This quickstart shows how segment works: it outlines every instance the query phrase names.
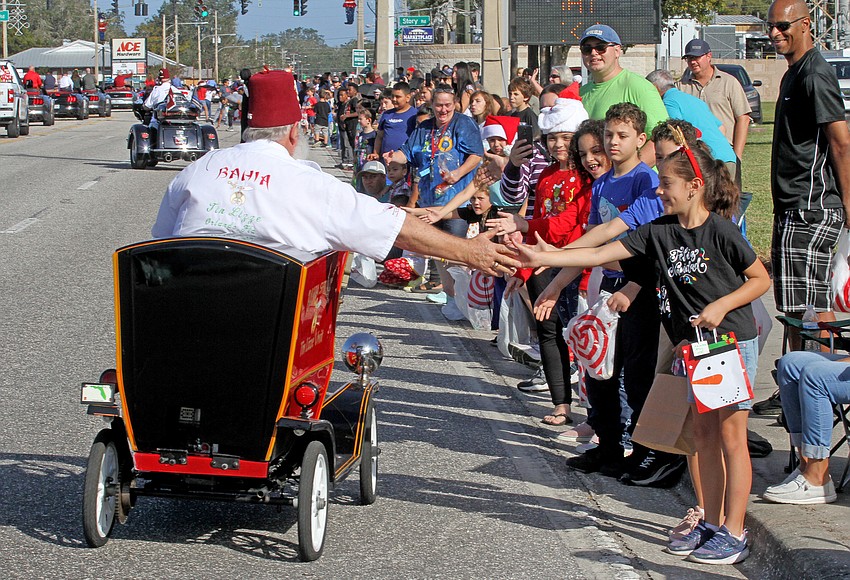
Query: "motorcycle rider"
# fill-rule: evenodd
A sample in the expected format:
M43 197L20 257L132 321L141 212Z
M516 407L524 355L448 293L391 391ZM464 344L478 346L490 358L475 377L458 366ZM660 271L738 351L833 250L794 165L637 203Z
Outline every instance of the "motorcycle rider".
M161 69L158 74L154 87L144 102L145 109L152 111L167 103L172 90L172 86L169 73L167 69ZM150 121L145 123L152 129L157 129L159 124L156 115L152 115Z

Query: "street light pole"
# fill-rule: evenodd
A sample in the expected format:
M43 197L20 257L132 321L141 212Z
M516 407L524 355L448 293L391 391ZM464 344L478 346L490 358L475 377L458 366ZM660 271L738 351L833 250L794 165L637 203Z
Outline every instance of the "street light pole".
M178 16L175 8L174 19L174 25L175 33L174 31L175 39L175 61L179 67L180 63L179 42L179 37Z

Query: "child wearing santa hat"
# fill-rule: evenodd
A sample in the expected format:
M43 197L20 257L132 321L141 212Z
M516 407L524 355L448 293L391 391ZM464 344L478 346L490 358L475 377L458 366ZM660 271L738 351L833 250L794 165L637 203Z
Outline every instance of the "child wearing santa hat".
M585 230L590 210L591 182L573 165L570 153L570 143L577 127L589 117L575 91L564 91L553 106L541 110L538 123L553 163L543 170L538 181L532 218L527 220L520 215L501 213L498 218L487 222L488 226L496 228L499 233L508 234L519 231L525 234L528 243L535 243L538 235L547 242L560 248L582 236ZM575 282L562 292L559 307L544 320L536 322L543 369L554 407L553 412L543 418L543 423L555 426L563 426L572 422L570 415L571 393L569 352L563 336L563 328L575 313L579 287ZM557 272L547 270L538 275L525 268L517 272L508 283L506 296L526 283L532 302L544 290Z

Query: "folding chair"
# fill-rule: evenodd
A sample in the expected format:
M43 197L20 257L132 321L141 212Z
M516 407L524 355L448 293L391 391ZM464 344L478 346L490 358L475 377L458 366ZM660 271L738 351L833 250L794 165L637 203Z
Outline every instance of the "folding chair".
M786 354L790 328L794 327L801 330L802 345L804 349L809 341L828 347L831 354L837 350L850 352L850 320L818 323L818 332L813 329L804 329L802 321L798 319L784 316L776 316L777 320L783 325L783 338L782 355ZM850 410L850 404L838 403L833 405L834 416L833 427L840 423L843 428L843 434L830 450L830 458L844 445L848 443L848 451L850 451ZM850 479L850 453L848 453L848 459L841 477L836 488L836 492L841 492ZM789 473L795 469L799 462L792 444L789 457L789 463L786 469ZM827 337L820 336L824 332L828 333ZM849 336L843 336L845 332ZM774 381L776 377L774 372Z

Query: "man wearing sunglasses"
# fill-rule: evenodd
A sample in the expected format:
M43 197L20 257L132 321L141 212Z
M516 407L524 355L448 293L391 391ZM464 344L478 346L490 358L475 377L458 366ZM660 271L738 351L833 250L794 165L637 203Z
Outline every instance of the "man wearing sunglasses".
M620 37L610 26L597 24L585 30L580 40L580 47L583 63L590 75L590 81L581 87L580 92L584 106L591 119L604 119L609 107L624 102L635 104L647 115L647 129L653 128L658 123L667 119L668 115L660 96L654 86L641 76L621 67L619 61L622 50ZM641 148L640 159L651 166L655 166L655 150L653 142L649 141Z
M721 122L721 131L732 146L738 159L736 172L732 175L739 187L741 183L740 163L746 142L751 121L751 108L741 84L731 75L720 70L712 64L712 53L708 43L700 39L694 39L687 44L682 58L686 61L691 74L690 78L681 82L678 88L683 92L699 98L705 102L711 111Z
M842 226L850 226L850 137L836 74L813 44L808 7L802 0L776 0L770 6L767 17L768 34L778 54L785 56L789 68L782 78L776 109L773 141L771 185L774 207L774 221L771 254L777 310L800 319L808 305L813 305L821 321L834 321L830 288L830 256ZM794 351L800 348L799 334L791 334L789 344Z

